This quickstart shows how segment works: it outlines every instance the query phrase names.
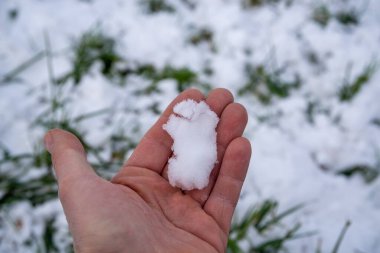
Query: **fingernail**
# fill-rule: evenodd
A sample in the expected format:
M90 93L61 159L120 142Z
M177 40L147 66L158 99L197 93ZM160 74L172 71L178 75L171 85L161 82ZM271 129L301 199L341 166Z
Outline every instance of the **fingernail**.
M51 153L53 146L53 137L51 133L52 132L49 132L45 135L44 140L44 145L47 150L47 151Z

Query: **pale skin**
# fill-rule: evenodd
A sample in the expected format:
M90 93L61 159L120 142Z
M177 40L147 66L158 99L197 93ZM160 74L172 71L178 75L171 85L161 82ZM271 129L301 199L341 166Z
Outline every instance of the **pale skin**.
M47 150L51 153L59 187L59 194L74 242L75 253L111 253L130 252L134 253L175 252L218 253L225 252L232 217L248 167L251 153L250 142L242 136L247 120L247 113L243 106L233 102L233 97L230 92L224 89L213 89L206 98L199 90L189 89L180 94L168 107L157 121L145 135L129 159L111 181L104 180L96 174L87 161L85 151L79 140L71 133L57 129L52 130L47 133L44 140ZM205 189L182 192L181 189L172 187L167 180L167 162L171 154L172 139L161 127L167 121L175 104L188 98L198 101L204 100L220 118L217 128L217 140L218 162L211 173L209 185Z

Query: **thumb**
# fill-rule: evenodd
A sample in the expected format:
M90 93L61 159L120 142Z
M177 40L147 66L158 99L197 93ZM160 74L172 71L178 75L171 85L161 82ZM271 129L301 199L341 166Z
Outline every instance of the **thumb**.
M52 159L53 166L57 179L59 187L70 187L73 183L75 181L95 176L95 173L87 161L85 151L81 143L77 137L73 134L63 130L58 129L54 129L47 132L44 138L44 143L46 148L51 155Z

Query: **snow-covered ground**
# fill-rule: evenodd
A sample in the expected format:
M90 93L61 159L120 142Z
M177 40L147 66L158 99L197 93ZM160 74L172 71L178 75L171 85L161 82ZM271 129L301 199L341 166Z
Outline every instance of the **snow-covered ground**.
M380 32L380 0L354 0L318 1L309 0L277 1L250 1L262 3L257 6L243 7L242 1L234 0L181 1L171 0L165 1L176 11L165 11L148 14L140 0L90 1L68 0L53 1L33 0L0 0L0 79L28 59L49 47L56 53L52 59L53 75L60 76L71 68L69 48L75 38L96 27L117 40L117 50L127 62L149 63L159 69L166 66L185 67L197 73L199 78L213 87L226 87L234 93L237 101L245 105L249 113L249 121L245 136L251 140L253 147L252 161L236 214L237 218L254 204L269 198L277 200L283 210L304 202L306 206L290 216L285 223L302 222L302 232L316 231L316 235L287 242L289 252L314 252L321 241L323 252L330 252L346 219L352 222L339 251L345 253L380 253L380 178L367 184L359 174L349 178L335 174L340 170L361 164L380 171L380 75L375 65L379 60ZM100 66L95 66L76 89L60 90L62 96L69 94L72 101L70 111L76 115L104 108L113 108L112 122L124 124L126 133L138 140L158 116L149 109L156 103L161 111L178 92L174 80L161 80L157 85L162 92L144 96L133 95L137 88L146 85L146 80L137 76L130 78L125 86L118 86L100 75ZM16 153L29 152L42 136L41 130L32 128L31 124L42 111L39 107L38 95L50 93L48 65L45 57L18 75L22 82L0 83L0 143ZM58 213L59 219L55 222L59 235L56 240L67 241L67 227L58 201L54 200L36 208L24 201L1 210L0 252L27 252L25 242L33 234L41 234L42 224ZM262 103L253 93L238 94L247 82L246 64L254 66L263 65L268 71L283 70L279 78L291 82L299 77L301 85L284 98L274 97L269 104ZM339 100L339 92L345 82L351 83L373 65L375 70L367 82L351 100L343 101ZM104 135L114 130L114 124L101 122L95 118L81 123L92 143L102 143ZM320 6L326 6L332 14L325 27L312 18ZM344 24L337 19L339 12L357 10L358 24ZM211 39L198 43L189 43L189 39L201 29L211 31ZM18 218L23 222L18 227L14 225ZM212 74L205 74L205 69L212 70Z

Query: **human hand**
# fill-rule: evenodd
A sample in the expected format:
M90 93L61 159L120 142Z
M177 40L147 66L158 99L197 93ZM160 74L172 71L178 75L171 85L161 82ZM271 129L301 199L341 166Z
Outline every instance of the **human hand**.
M110 182L97 176L87 161L83 146L75 136L68 132L57 129L49 131L45 136L44 143L51 155L59 186L59 194L74 242L75 251L81 253L130 252L135 253L152 252L225 252L232 217L249 164L251 149L249 141L241 137L247 122L247 113L242 105L234 103L231 93L224 89L214 89L206 98L197 90L191 89L183 92L171 103L151 129L145 135L127 162ZM171 186L167 179L167 162L171 154L172 139L162 128L172 111L174 105L188 97L197 101L204 100L220 118L217 128L217 142L218 162L211 173L209 184L205 189L184 192Z

